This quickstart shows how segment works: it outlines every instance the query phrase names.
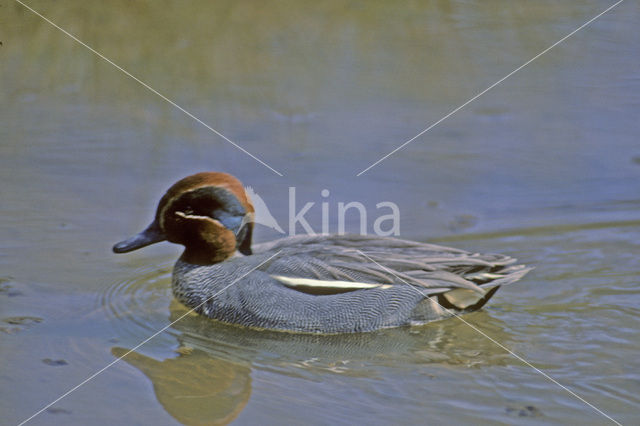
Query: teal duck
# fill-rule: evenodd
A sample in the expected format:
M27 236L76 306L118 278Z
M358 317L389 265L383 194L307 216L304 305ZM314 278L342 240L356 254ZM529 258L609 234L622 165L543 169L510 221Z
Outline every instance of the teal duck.
M481 309L501 286L517 281L531 269L515 263L515 259L501 254L480 254L443 246L388 237L357 235L328 235L294 236L251 246L255 210L242 184L233 175L217 172L205 172L189 176L175 183L160 200L154 220L144 231L115 245L113 251L121 254L164 240L183 245L185 250L175 265L172 280L173 293L180 302L202 315L224 322L259 328L314 333L342 333L371 331L383 328L421 324Z

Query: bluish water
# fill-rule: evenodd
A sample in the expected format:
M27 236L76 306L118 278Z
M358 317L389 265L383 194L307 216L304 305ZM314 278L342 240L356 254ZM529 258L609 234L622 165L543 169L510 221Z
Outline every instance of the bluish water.
M505 253L537 268L518 284L501 290L487 308L464 319L622 424L636 424L640 410L639 342L640 147L639 6L626 1L358 178L358 173L608 7L609 2L500 2L434 1L399 5L385 2L288 2L104 3L32 1L29 5L283 174L281 178L17 3L0 3L0 180L2 184L0 265L0 376L2 424L18 424L184 313L169 292L170 271L180 249L164 243L124 257L111 254L111 245L149 223L160 195L177 179L201 170L227 171L254 188L283 229L289 230L289 187L296 187L296 209L314 201L305 219L320 232L326 202L330 232L338 229L338 203L356 201L367 207L367 232L381 213L375 204L390 200L400 209L400 237L480 251ZM312 337L246 330L189 316L33 419L29 424L301 424L463 424L603 424L610 420L458 320L355 336ZM259 225L255 240L264 241L281 235ZM346 230L360 230L356 215L347 216Z

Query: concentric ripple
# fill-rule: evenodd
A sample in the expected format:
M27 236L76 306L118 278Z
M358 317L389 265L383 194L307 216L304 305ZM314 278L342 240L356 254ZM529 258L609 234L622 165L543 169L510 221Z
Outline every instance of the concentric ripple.
M149 262L145 265L132 269L127 279L114 283L101 294L98 303L104 310L106 315L117 332L119 338L134 336L141 339L150 335L166 326L169 320L169 306L172 300L171 285L171 272L173 265L171 260L157 262Z

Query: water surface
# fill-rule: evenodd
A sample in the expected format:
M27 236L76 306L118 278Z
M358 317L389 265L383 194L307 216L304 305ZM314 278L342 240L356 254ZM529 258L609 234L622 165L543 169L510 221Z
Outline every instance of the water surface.
M149 224L160 196L176 179L201 170L228 171L256 190L283 228L288 229L289 187L296 186L297 208L315 201L306 218L316 231L322 227L322 202L328 203L330 231L337 231L337 203L357 200L367 207L369 233L381 201L396 202L401 212L400 236L473 250L509 254L537 268L520 283L501 290L487 308L464 319L623 424L637 424L640 407L640 287L640 149L639 4L627 1L362 176L356 174L610 5L599 1L561 2L444 1L410 2L401 6L385 2L128 2L32 1L31 6L282 173L281 178L15 2L0 2L0 179L2 183L0 272L0 410L3 425L19 423L187 311L170 297L170 272L180 248L163 244L121 257L109 252L112 244ZM247 330L190 315L32 420L30 424L348 424L534 424L604 424L609 420L459 320L353 336L304 336ZM258 226L256 240L265 241L280 234ZM347 231L360 230L356 215L347 217Z

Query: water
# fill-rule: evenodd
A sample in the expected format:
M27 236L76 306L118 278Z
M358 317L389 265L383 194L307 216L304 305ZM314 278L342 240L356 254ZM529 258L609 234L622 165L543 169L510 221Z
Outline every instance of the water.
M399 6L384 2L154 3L34 2L30 5L282 173L282 178L230 145L15 2L0 4L0 128L1 227L0 322L0 410L3 425L19 423L187 311L169 294L170 271L180 249L166 243L121 257L110 253L110 246L149 223L161 193L178 178L200 170L226 170L254 188L286 231L288 220L288 188L295 185L298 206L315 201L305 219L319 232L322 219L321 202L328 202L330 231L337 231L337 202L359 201L367 207L369 233L377 215L375 203L393 201L401 211L400 236L478 251L505 253L537 268L520 283L501 290L486 309L464 317L469 323L513 351L622 424L637 424L640 410L639 247L640 235L639 48L637 3L627 1L360 177L356 174L610 5L603 2L465 2L435 1ZM188 316L32 420L30 424L218 424L347 423L392 424L604 424L606 418L457 319L363 335L325 337L251 331ZM259 226L256 241L277 237L279 233ZM357 217L347 217L347 230L359 230Z

